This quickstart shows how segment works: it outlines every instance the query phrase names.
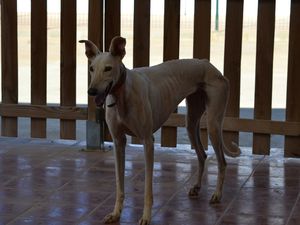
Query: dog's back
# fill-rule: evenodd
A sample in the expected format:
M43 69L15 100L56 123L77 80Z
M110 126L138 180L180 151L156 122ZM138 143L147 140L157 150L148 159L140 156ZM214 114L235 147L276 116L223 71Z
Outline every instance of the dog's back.
M207 85L213 85L218 80L223 78L222 74L206 59L201 60L197 59L181 59L179 60L172 60L153 66L136 68L132 70L128 70L128 75L132 77L133 79L144 80L149 91L149 100L153 109L163 108L164 110L158 115L154 113L153 116L159 126L154 128L154 130L158 129L165 121L183 99L194 93L199 89L203 89ZM141 87L142 90L147 87Z

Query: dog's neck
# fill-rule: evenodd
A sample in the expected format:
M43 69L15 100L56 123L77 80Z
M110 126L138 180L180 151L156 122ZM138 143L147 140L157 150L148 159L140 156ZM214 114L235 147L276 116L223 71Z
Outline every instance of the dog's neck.
M121 63L120 68L120 75L118 80L114 86L112 88L110 92L110 93L113 97L114 98L114 102L107 105L107 107L113 107L115 106L117 102L122 88L126 80L126 69L123 63L122 65Z

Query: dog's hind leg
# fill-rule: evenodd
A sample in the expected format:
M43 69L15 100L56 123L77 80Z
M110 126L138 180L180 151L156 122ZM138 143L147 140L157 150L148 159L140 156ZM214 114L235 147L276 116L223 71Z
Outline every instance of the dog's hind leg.
M196 184L190 189L189 194L190 197L194 197L198 196L198 193L201 187L201 184L205 161L207 157L200 139L200 121L201 117L205 111L206 95L203 90L198 89L198 91L190 95L186 98L187 112L186 121L186 125L190 141L196 152L198 160L198 175Z
M220 202L222 196L222 192L226 169L226 161L224 155L224 146L222 132L223 121L225 113L227 103L228 89L228 84L225 79L220 78L212 85L206 86L206 91L208 99L207 104L207 116L208 132L211 143L215 152L218 163L218 173L217 184L216 189L209 203L216 203Z
M154 154L154 147L153 138L150 134L148 138L144 138L143 143L144 141L145 166L145 184L144 203L143 217L139 220L139 225L149 225L151 220L151 215L153 200L153 174Z

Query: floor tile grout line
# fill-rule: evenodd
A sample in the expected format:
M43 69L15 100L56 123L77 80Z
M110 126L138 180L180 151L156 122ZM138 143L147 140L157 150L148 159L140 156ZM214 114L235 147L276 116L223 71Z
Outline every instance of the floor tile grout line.
M28 208L22 212L17 216L11 220L9 221L8 222L6 225L9 225L16 221L18 219L22 217L22 215L26 214L28 212L35 207L41 203L39 202L35 202L37 203L33 203L31 206L31 207Z
M187 182L191 180L196 174L197 176L197 171L196 171L184 182L183 183L174 194L170 197L166 203L159 208L152 216L151 218L153 218L168 204L176 195L184 186ZM253 174L255 170L259 165L265 158L265 156L263 156L259 161L258 163L253 170L246 181L243 183L239 191L238 190L238 194L239 194L245 184ZM207 168L208 164L209 163L205 163L205 168ZM207 162L209 162L209 158L208 157ZM225 209L224 213L226 211ZM216 223L215 225L217 225ZM218 223L218 220L217 221Z
M6 189L6 185L13 181L14 180L19 178L21 176L14 176L10 178L2 184L1 183L2 187L1 185L0 189Z
M23 177L26 177L26 175L28 172L26 171L24 172L21 173L21 174L14 176L3 184L2 183L2 188L5 188L6 185L12 181L16 179L19 179ZM41 165L49 160L49 158L48 158L44 160L43 160L37 164L33 167L31 168L35 169L33 168L37 168ZM52 158L55 156L61 153L61 152L59 153L53 153L53 155L48 156ZM68 150L63 150L63 152L64 152Z
M181 184L178 188L162 206L158 209L157 210L153 215L152 213L151 219L152 219L167 205L177 194L178 193L184 188L185 184L191 180L197 173L197 171L196 171L190 175L189 178L187 178L183 183L182 181L182 186ZM188 193L187 196L188 198Z
M265 158L265 154L259 161L250 174L243 184L242 184L240 188L237 192L235 196L229 203L224 211L221 215L217 220L214 225L221 225L221 222L222 220L229 210L234 202L239 196L245 185L253 175L258 167L259 167L261 163Z
M60 190L73 181L75 179L71 179L64 184L56 189L52 191L43 198L32 204L33 205L21 213L15 218L8 222L8 225L14 222L25 214L33 208L39 205L42 205L43 201L56 192ZM89 216L100 207L104 204L107 200L115 195L115 192L113 192L105 198L105 200L97 206L91 212L86 215L83 215L82 218L80 218L78 223L84 219ZM49 158L37 164L36 168L46 162L58 155L59 155L69 150L67 149L53 154L49 157ZM96 166L101 160L97 160L88 167L84 169L81 174L83 174L90 169ZM137 173L136 175L129 179L131 180L135 179L138 176L143 172L144 172L144 169L140 169ZM76 144L74 144L70 146L75 146L79 143L74 143ZM21 176L17 176L14 178L22 177L24 174Z
M25 210L16 217L11 220L6 224L9 225L14 222L18 219L20 218L28 212L33 208L37 206L42 205L43 201L45 201L45 200L56 192L60 190L66 186L67 185L71 183L74 179L71 179L67 181L67 182L56 189L52 191L46 196L41 199L40 199L36 202L33 203L32 206ZM83 174L84 173L98 163L98 162L99 161L95 162L85 170L81 173ZM56 153L53 154L53 157L57 155L62 153L69 150L63 150L62 152ZM38 165L45 162L49 160L49 159L45 160L44 160L40 163Z
M95 212L106 203L107 200L115 195L115 191L113 192L109 195L99 204L92 210L88 213L85 215L84 215L77 220L79 221L75 223L78 224L85 220L86 219L90 216ZM103 218L100 219L103 220Z
M81 222L85 219L91 215L102 206L107 200L115 195L115 192L113 192L113 193L106 197L105 200L86 215L85 215L81 218L77 224ZM170 198L162 207L159 207L162 208L178 193L187 181L188 182L194 176L196 172L190 176L190 177L186 179L183 183L178 189ZM132 181L141 174L144 173L145 169L146 168L142 168L137 172L138 173L129 180ZM152 215L152 219L160 210L161 209L157 209L159 210L154 214ZM130 161L135 161L133 160L127 160ZM136 160L139 161L141 160ZM126 195L126 193L124 194ZM126 196L124 197L126 198Z
M46 162L52 159L56 156L61 154L67 151L70 151L67 149L65 150L64 150L60 152L53 153L53 154L48 156L47 159L43 160L34 166L33 169L40 168L38 167L42 165ZM2 185L2 188L6 188L5 185L6 185L10 182L15 179L19 179L23 177L26 177L26 173L27 173L29 172L25 172L13 177L4 183L4 185ZM85 170L87 170L91 168L92 166L98 162L98 161L94 163L93 164L93 165L92 165ZM11 189L13 188L9 188L7 189ZM70 181L66 182L69 183L69 182ZM82 172L83 173L86 171Z
M14 222L18 219L20 218L28 212L33 208L37 206L39 206L43 205L43 202L50 196L54 193L58 191L71 182L73 180L69 180L69 181L62 185L56 189L52 191L44 197L40 199L33 203L31 207L25 210L16 217L7 223L7 225L8 225Z
M236 200L241 194L241 192L247 188L246 184L251 178L257 170L257 168L261 166L266 158L266 156L260 157L256 160L257 164L252 166L254 166L250 174L246 174L246 178L244 182L240 186L237 190L236 196L229 202L221 216L226 216L225 213L229 210L232 205L232 202L236 201ZM180 182L180 184L176 190L170 196L165 204L158 208L153 216L157 216L157 214L163 210L166 205L170 203L174 198L180 191L185 190L185 186L187 182L194 178L194 177L197 172L191 171L192 173ZM76 224L82 222L81 219L86 219L88 215L90 215L95 212L95 210L107 203L108 198L112 197L115 192L110 193L106 193L109 194L105 197L103 203L102 201L98 204L93 205L88 212L81 217L75 222ZM65 179L66 183L61 185L61 186L46 194L45 197L41 198L33 204L38 205L43 203L41 199L45 199L61 189L66 185L76 179L75 177L70 179L71 180ZM85 167L82 167L82 171L78 174L83 174L87 172L91 168L101 162L101 158L100 160L93 161ZM296 193L296 202L292 208L292 212L289 216L286 225L290 221L294 211L297 203L300 197L300 192ZM135 175L129 177L128 181L133 180L141 174L145 170L142 168L136 170ZM60 155L72 149L68 148L58 152L50 154L52 156L51 159L56 155ZM45 160L42 160L42 162L37 164L38 165L42 164L43 162L47 162L49 159ZM31 204L28 205L28 210L32 210ZM26 207L24 210L19 213L21 215L25 211L27 211ZM131 159L127 159L127 161L135 161L135 160ZM133 168L126 171L133 171ZM217 219L216 223L220 223ZM189 163L184 161L183 163ZM241 165L239 162L237 165ZM9 225L11 222L9 220ZM137 161L141 160L136 160Z
M85 220L86 219L90 216L101 207L105 204L108 199L114 197L116 194L115 190L114 192L113 192L109 195L99 204L92 210L87 214L82 216L76 224L78 224ZM130 181L137 177L143 172L144 172L144 169L140 169L138 173L131 178ZM125 194L125 199L126 197L126 192ZM102 220L105 218L101 218Z
M300 201L300 192L299 190L298 195L294 204L292 208L289 216L285 224L286 225L288 225L293 216L294 212L297 212L295 210L297 206L298 203L299 205Z

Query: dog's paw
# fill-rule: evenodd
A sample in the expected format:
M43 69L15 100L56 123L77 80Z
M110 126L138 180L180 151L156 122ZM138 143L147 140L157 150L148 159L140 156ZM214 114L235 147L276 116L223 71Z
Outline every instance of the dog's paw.
M139 225L150 225L150 218L146 219L142 217L139 221Z
M105 224L114 223L119 221L120 217L121 216L113 213L109 213L111 214L106 215L103 220Z
M210 200L210 204L215 204L220 203L222 196L222 194L218 192L215 192L212 196Z
M189 191L188 195L190 198L194 198L198 197L198 194L200 190L200 187L199 186L196 186L192 187Z

